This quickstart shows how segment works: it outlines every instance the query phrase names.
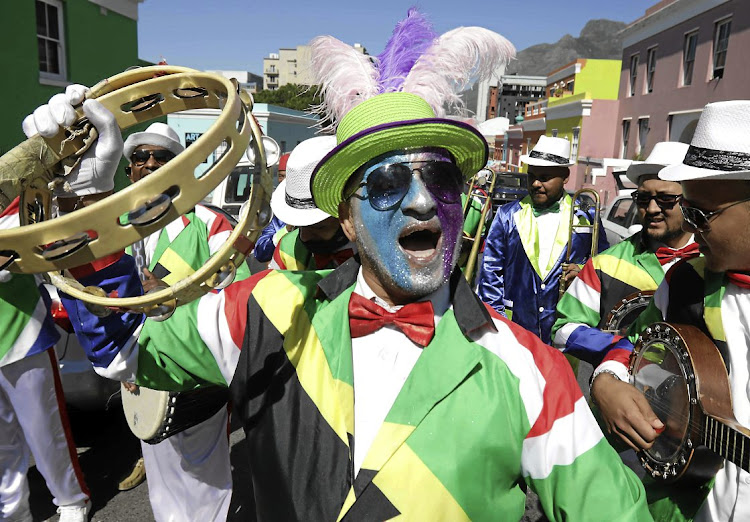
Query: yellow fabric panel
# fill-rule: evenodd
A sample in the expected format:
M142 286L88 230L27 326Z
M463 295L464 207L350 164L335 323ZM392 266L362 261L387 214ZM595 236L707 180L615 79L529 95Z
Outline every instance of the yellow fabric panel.
M625 283L641 290L655 290L658 285L648 272L638 266L613 255L605 254L599 254L593 258L594 268L601 270L607 274L617 274L616 278Z
M280 250L280 256L283 263L287 270L297 271L302 270L307 270L307 266L298 261L294 256L290 255L282 250Z
M391 520L402 522L416 520L457 522L470 520L468 516L444 486L426 466L407 444L403 444L374 478L373 482L383 493L401 514Z
M351 487L348 494L346 498L343 506L337 519L338 522L342 519L354 503L356 499L353 487Z
M171 272L162 280L169 285L173 285L181 280L186 278L195 272L195 271L189 264L184 261L182 257L170 248L167 248L159 259L158 263Z
M384 422L381 426L376 437L371 446L362 464L362 468L377 471L381 469L385 463L404 442L414 430L414 426Z
M723 324L721 314L721 307L704 307L704 319L711 335L715 341L726 341L725 333L723 329Z
M296 369L297 376L303 388L315 404L323 417L345 444L349 446L348 433L353 433L354 394L352 386L333 377L323 348L303 307L303 297L297 288L285 277L283 272L273 272L259 282L253 294L269 320L284 337L284 348L289 359ZM289 308L296 309L296 314L289 314Z

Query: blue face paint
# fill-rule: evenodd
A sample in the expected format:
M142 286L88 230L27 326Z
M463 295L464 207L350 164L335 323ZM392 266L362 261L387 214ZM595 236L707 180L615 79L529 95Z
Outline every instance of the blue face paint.
M413 173L409 190L398 206L388 210L375 210L367 200L351 199L351 211L357 237L356 242L365 267L371 270L385 288L403 295L418 298L435 291L448 280L456 262L463 221L462 203L444 203L433 196L419 177L419 162L430 161L451 161L446 156L433 152L414 152L410 153L394 153L366 170L363 181L366 182L370 173L382 165L393 163L413 163L418 172ZM358 193L366 192L366 188L359 188Z

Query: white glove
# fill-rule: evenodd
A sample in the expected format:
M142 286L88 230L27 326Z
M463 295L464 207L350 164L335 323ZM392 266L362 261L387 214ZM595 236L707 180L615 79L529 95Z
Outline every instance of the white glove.
M80 196L104 192L114 189L114 176L123 151L123 139L114 115L96 100L83 100L89 89L82 85L75 84L67 87L65 92L54 95L47 104L41 106L23 120L22 128L27 137L39 134L44 137L54 136L61 126L69 126L76 120L76 114L73 107L83 102L83 112L98 131L99 137L93 145L83 156L79 165L65 178L72 192L56 191L55 196Z

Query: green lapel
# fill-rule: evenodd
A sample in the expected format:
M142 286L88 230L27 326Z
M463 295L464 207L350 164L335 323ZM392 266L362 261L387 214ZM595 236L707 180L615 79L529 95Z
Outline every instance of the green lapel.
M414 431L434 406L454 391L475 368L481 357L481 351L472 343L464 337L458 326L452 308L444 314L438 325L433 339L420 356L395 401L365 458L355 484L355 490L363 491Z
M641 241L639 240L637 250L635 253L636 263L653 279L657 286L664 278L664 271L655 254L644 247Z

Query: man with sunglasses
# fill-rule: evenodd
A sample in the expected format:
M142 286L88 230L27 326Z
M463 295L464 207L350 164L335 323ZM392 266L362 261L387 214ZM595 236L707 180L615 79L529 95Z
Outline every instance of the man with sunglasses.
M225 520L231 499L232 483L227 432L228 418L227 408L223 408L210 418L155 445L141 443L143 462L137 462L133 473L120 484L120 489L129 489L138 485L137 472L144 469L148 477L149 495L156 520ZM219 250L231 232L232 226L225 217L201 205L197 205L194 210L128 249L135 259L143 281L143 290L147 292L164 284L174 284L202 266L212 254ZM123 156L129 161L129 178L133 184L152 174L184 150L176 132L165 123L153 123L145 131L131 134L124 144ZM249 269L243 263L235 277L239 280L249 276ZM153 321L146 320L141 335L150 336ZM136 391L138 387L127 382L126 387L131 391Z
M569 177L570 157L570 142L562 138L542 136L531 152L520 159L528 165L528 196L519 201L506 204L498 210L487 236L478 286L479 297L500 313L537 335L546 343L551 343L551 330L555 320L555 310L559 295L560 278L564 275L565 285L573 279L580 269L576 262L583 263L591 252L592 233L576 233L572 235L571 263L563 264L567 248L572 200L563 188ZM593 219L593 212L584 212L578 208L573 224L590 224ZM597 252L609 247L605 234L600 234Z
M336 146L335 136L319 136L304 141L295 147L288 160L285 179L274 192L271 201L271 206L274 216L287 224L296 228L283 236L276 247L269 268L288 270L317 270L337 267L356 253L356 246L344 234L338 219L322 211L315 206L310 190L310 178L314 168L321 159Z
M658 286L668 269L680 260L697 256L699 252L691 233L682 230L683 219L678 203L681 197L681 188L679 183L662 180L657 177L658 172L668 165L681 163L688 148L687 144L675 142L659 142L644 163L634 163L628 169L625 176L638 187L633 196L642 230L589 260L557 305L557 319L552 330L554 342L563 352L595 366L599 364L613 342L614 334L601 331L605 326L607 315L625 298L640 291L654 291Z
M649 448L664 429L664 424L654 413L641 393L628 383L627 361L638 333L650 323L663 320L697 326L714 341L728 369L734 415L741 425L750 427L749 367L750 352L750 202L750 101L730 101L709 104L703 110L690 147L682 163L666 168L658 174L661 179L681 183L683 196L679 202L686 232L694 234L702 256L676 265L659 286L651 303L630 329L628 338L616 343L596 372L592 387L592 397L597 401L607 427L634 449ZM750 519L750 475L726 460L713 480L700 487L689 487L680 482L673 488L656 488L651 509L658 520L689 520L738 521Z

